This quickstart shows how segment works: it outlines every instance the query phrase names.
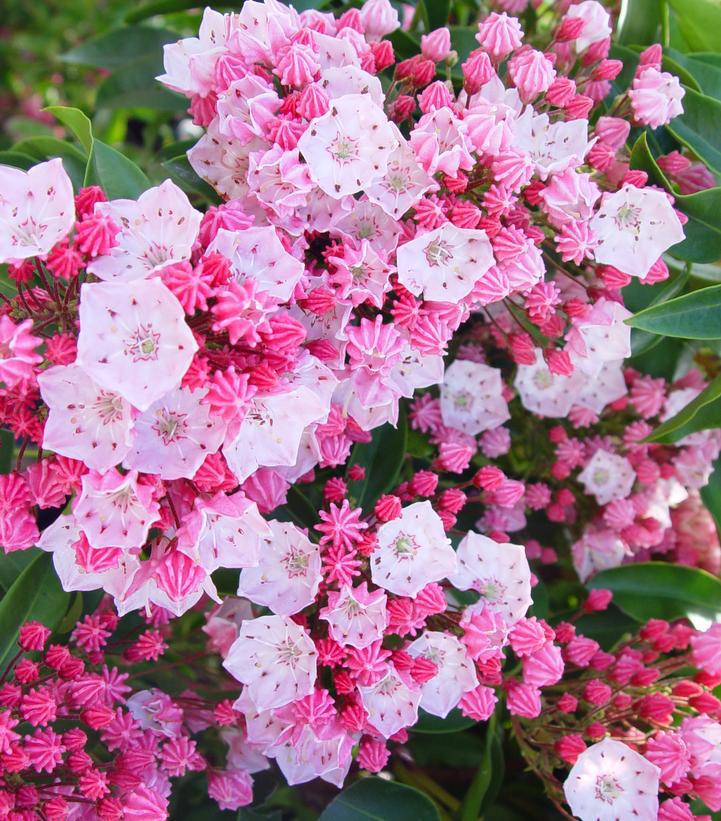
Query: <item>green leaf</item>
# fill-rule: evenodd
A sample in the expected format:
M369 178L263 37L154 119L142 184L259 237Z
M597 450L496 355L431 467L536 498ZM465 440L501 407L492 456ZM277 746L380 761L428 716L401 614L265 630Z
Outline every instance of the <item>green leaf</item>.
M25 138L14 145L13 150L33 157L36 163L57 157L62 159L65 170L68 174L76 190L82 187L85 172L86 158L82 151L71 143L51 137L39 137Z
M481 763L463 800L460 816L460 821L476 821L488 807L493 804L502 784L505 767L500 735L501 729L494 714L489 721L486 728L486 737L484 753Z
M707 340L712 339L721 339L721 285L700 289L653 306L643 310L626 320L627 325L655 334L687 339Z
M475 38L477 31L477 27L473 28L460 26L450 26L451 40L452 48L458 53L458 60L456 67L460 72L460 66L467 58L471 51L479 47L479 45Z
M354 447L348 465L359 465L365 468L365 476L363 480L351 483L351 493L356 498L356 503L366 511L371 510L380 496L388 492L397 484L399 473L405 457L407 436L407 424L405 414L401 409L397 427L387 424L375 430L370 443L357 443Z
M628 615L640 622L653 618L672 620L687 617L697 629L707 629L709 625L721 618L721 580L706 571L686 566L660 562L648 562L625 565L600 572L587 583L591 589L608 589L613 591L613 603Z
M376 777L368 777L358 781L342 791L325 809L319 816L319 821L388 821L439 821L440 817L437 809L431 800L417 789Z
M672 274L668 281L651 286L645 285L636 280L623 289L624 299L626 305L630 310L638 312L655 305L664 303L672 299L682 291L689 279L690 275L689 265L682 270L674 270L674 266L668 263ZM637 356L650 350L661 342L662 338L655 334L632 327L631 342L632 356Z
M668 4L676 13L677 24L684 38L693 51L721 51L721 4L716 0L667 0Z
M91 155L88 161L85 179L85 185L96 184L101 186L109 199L115 199L122 198L135 199L150 186L150 181L140 168L134 163L112 147L96 139L93 144Z
M168 14L176 12L185 11L189 9L201 9L205 4L196 0L155 0L130 11L125 15L125 21L129 23L136 23L157 15ZM239 7L238 2L232 5L227 3L214 3L213 8L217 10L222 10L226 9L237 11Z
M674 416L661 424L644 441L665 444L669 444L677 442L692 433L707 429L721 427L721 376L717 376L706 389Z
M721 172L721 148L719 144L719 135L721 131L721 101L687 88L683 101L683 113L670 122L666 128L678 141L692 150L716 172Z
M317 511L310 501L296 485L292 485L288 491L286 503L277 509L276 513L276 517L282 521L289 521L293 522L302 528L312 529L319 520Z
M721 99L721 63L715 63L712 59L720 55L711 55L704 53L694 53L684 54L674 49L668 49L664 54L664 68L673 72L673 66L679 66L686 70L687 74L691 76L701 92L717 99ZM665 64L669 59L669 69Z
M677 206L690 218L684 227L685 240L672 248L669 253L678 258L693 262L704 263L716 262L721 256L721 225L717 217L721 210L721 188L713 188L688 195L680 195L675 191L655 160L648 145L647 132L643 132L634 144L631 156L631 168L645 170L652 180L665 188L674 195Z
M43 554L34 559L23 571L0 602L0 622L2 629L0 636L0 671L4 670L17 651L16 641L21 625L28 620L37 620L51 629L55 628L68 608L69 596L61 587L55 572L50 554Z
M157 54L149 54L127 63L103 80L98 89L96 101L97 108L150 108L162 111L185 111L188 106L187 100L180 95L166 88L155 79L162 69L162 62Z
M626 634L635 632L637 628L637 622L612 604L605 611L592 613L582 617L575 623L579 633L598 642L603 650L611 650Z
M26 550L13 551L9 553L5 553L0 550L0 586L4 592L8 591L26 567L40 555L41 551L36 548L30 548Z
M700 494L705 505L713 517L716 527L717 533L721 536L721 462L717 461L707 484L700 490Z
M421 709L419 712L419 720L411 729L413 733L430 734L444 734L460 732L473 726L477 723L474 719L469 718L463 715L458 709L453 709L445 719L430 714Z
M398 28L396 31L392 32L388 38L391 42L397 59L400 60L406 59L420 53L420 42L417 38Z
M450 4L450 0L428 0L426 5L428 18L429 30L431 31L446 26L449 16Z
M0 431L0 474L8 474L12 469L15 452L15 440L12 431L4 429Z
M81 110L72 107L56 106L48 106L44 110L52 115L70 130L78 140L88 154L89 154L92 148L93 138L91 121Z
M38 162L31 155L13 150L0 150L0 165L4 165L27 170Z
M657 42L657 33L660 21L660 6L658 0L622 0L616 32L615 41L623 45L647 45Z
M152 55L162 68L162 51L165 44L176 42L182 35L169 29L146 26L126 26L109 32L83 43L60 57L64 62L97 67L112 71L140 58Z
M179 186L187 193L200 195L211 204L219 204L221 199L212 187L199 177L190 164L185 153L162 162L162 166Z

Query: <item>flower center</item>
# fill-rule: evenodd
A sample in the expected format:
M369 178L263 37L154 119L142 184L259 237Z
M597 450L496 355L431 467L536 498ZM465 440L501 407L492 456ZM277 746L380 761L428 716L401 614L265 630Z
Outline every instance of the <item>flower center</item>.
M621 795L625 790L614 776L606 774L601 774L596 778L595 794L597 799L609 804L613 804Z

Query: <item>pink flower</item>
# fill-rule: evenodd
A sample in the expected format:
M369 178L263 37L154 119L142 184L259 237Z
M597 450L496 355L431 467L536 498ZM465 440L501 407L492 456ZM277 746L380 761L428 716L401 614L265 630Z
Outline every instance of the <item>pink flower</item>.
M415 724L418 717L418 708L421 697L421 689L407 685L390 666L387 673L375 683L367 686L358 686L361 702L368 715L369 723L385 738L389 738L403 728Z
M328 595L328 605L320 611L320 617L328 622L331 637L341 645L363 648L382 638L388 622L386 609L387 597L381 589L368 593L367 582L363 583L355 588L345 583L339 592L331 591Z
M246 597L254 603L268 607L275 613L284 616L291 616L314 602L321 579L321 559L319 549L294 524L270 521L270 535L263 539L258 554L258 563L254 566L246 567L241 574L237 593Z
M77 364L101 387L118 393L131 404L145 411L151 404L180 383L198 346L184 319L183 309L169 290L158 280L139 280L129 285L123 282L86 284L81 287L80 322Z
M315 682L317 652L312 641L304 629L286 617L274 615L244 621L237 638L231 647L223 665L236 679L245 685L248 693L259 711L282 706L311 693Z
M681 735L675 732L658 732L648 740L644 756L659 768L661 781L668 786L686 777L690 766L690 757L685 743Z
M666 72L661 72L654 67L650 66L639 70L633 82L632 88L629 92L635 119L641 123L656 128L666 124L684 112L681 102L686 92L680 85L678 78Z
M451 48L451 40L449 28L444 27L435 30L426 35L422 35L421 40L421 52L425 58L438 62L442 62L448 58Z
M474 689L479 684L474 665L463 644L454 636L439 632L426 631L405 648L413 658L422 658L432 662L437 668L435 675L421 685L421 697L420 706L429 713L445 718L451 710L457 706L464 693Z
M513 51L521 46L522 39L522 30L517 17L509 17L505 12L501 14L493 12L480 22L476 39L484 50L491 54L495 61L500 61Z
M706 631L692 636L691 643L694 663L705 672L711 675L716 676L721 674L721 624L712 624Z
M65 237L73 225L75 214L72 184L59 158L36 165L27 172L4 165L0 168L0 189L3 193L0 199L0 262L14 261L47 254L53 246Z
M35 366L42 361L42 357L34 351L43 341L30 333L33 327L33 320L27 319L16 325L6 314L0 318L0 379L9 387L13 387L22 382L32 380L35 372Z
M453 573L456 567L456 556L446 536L441 521L429 501L415 503L404 508L400 518L384 524L377 531L378 546L371 557L371 575L375 584L397 595L414 596L429 583L439 580Z
M564 784L564 793L573 813L580 818L591 818L607 821L621 817L655 818L658 810L659 769L626 745L616 740L606 739L585 750L578 758Z

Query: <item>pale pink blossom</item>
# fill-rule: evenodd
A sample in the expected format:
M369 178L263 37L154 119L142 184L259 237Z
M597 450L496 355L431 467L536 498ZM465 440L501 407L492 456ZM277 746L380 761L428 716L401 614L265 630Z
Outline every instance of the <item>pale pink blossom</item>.
M588 494L595 496L597 503L603 505L613 500L625 498L630 493L636 478L635 473L630 463L625 457L600 449L594 454L583 470L579 473L578 478Z
M421 695L420 706L428 713L445 718L452 709L456 707L465 693L475 688L479 684L474 665L462 643L456 637L446 633L426 631L404 649L414 658L423 658L436 665L437 671L433 677L421 685Z
M186 194L171 181L167 180L160 185L146 191L136 200L115 200L96 204L95 213L110 219L118 229L114 245L106 255L100 256L90 262L87 267L88 271L103 280L128 282L146 278L167 266L189 259L197 236L202 215L191 206Z
M441 390L441 413L444 424L472 435L498 427L510 418L507 402L504 397L501 371L484 364L472 362L468 360L457 359L446 369Z
M532 602L530 572L525 550L522 546L507 543L501 544L485 536L471 531L461 541L457 549L458 569L448 577L452 584L461 590L474 590L482 595L479 604L502 616L509 628L523 617Z
M320 617L328 622L330 636L341 645L363 648L382 638L388 622L388 616L386 610L387 596L382 590L368 591L366 581L354 588L348 584L343 585L339 592L329 591L327 606L320 611Z
M183 309L173 294L158 280L139 280L130 285L121 282L85 284L81 287L80 320L77 363L101 387L118 393L130 403L141 410L146 410L151 404L180 383L198 346L184 319Z
M403 728L414 725L418 719L418 708L421 698L421 688L407 684L393 668L389 667L385 675L376 682L367 686L359 685L358 690L363 707L367 713L370 724L385 738L389 738Z
M384 523L377 531L378 546L371 557L371 575L374 583L397 595L414 597L424 587L431 582L437 581L453 573L456 568L456 556L444 531L443 524L428 501L411 504L403 509L400 518Z
M245 685L248 695L260 711L283 706L312 693L315 682L317 653L314 644L304 629L287 617L274 615L261 617L242 623L238 637L231 647L223 665L238 681Z
M685 90L681 87L678 78L666 72L661 72L653 66L649 66L639 71L633 82L632 89L628 92L635 118L640 123L656 128L668 123L674 118L683 113L683 106L681 102L685 94Z
M319 548L293 524L272 520L269 524L271 534L261 539L257 564L242 571L237 592L256 604L263 605L278 615L291 616L314 602L321 579L321 560Z
M606 739L582 751L564 783L564 793L572 812L582 821L616 821L616 819L633 817L655 819L658 811L659 768L622 742L611 739Z
M59 158L33 166L28 172L5 165L0 166L0 263L47 254L53 246L68 234L75 220L75 209L72 184Z

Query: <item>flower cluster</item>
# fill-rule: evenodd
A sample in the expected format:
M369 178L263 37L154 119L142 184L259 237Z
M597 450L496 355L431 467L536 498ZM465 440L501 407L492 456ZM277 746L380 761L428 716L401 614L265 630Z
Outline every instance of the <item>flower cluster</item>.
M7 808L65 818L68 802L92 804L99 819L165 817L170 778L205 768L210 795L226 810L252 800L252 776L275 762L290 785L319 778L341 787L352 765L378 773L424 714L487 720L504 699L524 754L562 801L553 769L573 763L565 798L581 818L651 816L662 783L666 821L690 817L686 797L719 806L717 761L701 751L717 743L721 710L711 690L721 672L718 631L654 622L609 654L573 626L527 615L539 573L565 550L582 582L601 570L654 555L719 572L721 546L699 495L721 450L721 434L704 430L669 446L647 441L650 432L701 393L707 377L695 366L671 383L625 366L632 349L622 288L660 283L670 275L663 254L685 237L673 198L632 167L627 143L632 125L659 127L682 111L683 88L662 67L659 46L642 51L630 89L603 106L623 65L610 57L610 15L596 0L553 7L540 44L525 41L515 2L480 19L474 50L459 63L446 28L424 34L419 55L398 61L388 38L401 24L389 0L371 0L336 17L264 0L227 15L206 9L198 35L165 47L165 85L189 98L191 116L206 131L187 155L191 166L222 198L202 214L169 179L131 199L108 199L98 186L74 191L59 159L23 171L0 167L0 255L18 292L0 308L0 421L19 445L15 469L0 477L0 542L7 553L36 545L49 554L65 591L103 590L113 602L79 623L72 636L85 659L56 644L44 651L45 631L30 624L21 635L21 647L44 655L19 661L0 691L0 754ZM153 624L124 651L127 663L158 659L173 633L166 620L204 612L204 649L223 660L203 672L230 699L211 705L191 690L171 697L155 687L130 693L124 674L102 664L119 617L138 610ZM368 468L349 456L382 425L402 422L407 410L413 435L397 485L367 502ZM673 151L658 162L683 193L714 185L714 176L692 158ZM204 731L227 746L222 769L197 752L195 736ZM291 508L299 484L311 487L311 517ZM596 590L585 610L604 609L610 597ZM86 750L87 725L95 735L100 752Z
M190 734L198 729L197 715L203 702L190 694L174 699L157 688L143 689L131 686L132 677L110 661L114 655L123 666L159 659L166 648L162 626L148 624L140 635L130 639L118 636L118 617L112 610L103 608L79 621L70 635L73 649L65 642L48 643L51 631L37 622L26 622L19 630L19 649L3 672L0 688L0 813L7 818L42 818L54 821L78 815L110 821L133 818L150 820L166 818L172 780L192 771L206 770L207 763ZM222 776L222 771L211 771L209 781Z
M700 816L692 810L691 803L698 798L712 812L721 809L720 761L721 701L712 693L721 680L721 630L718 624L699 632L684 624L652 619L635 635L607 653L570 623L557 624L555 637L567 666L561 687L544 691L539 719L514 718L514 730L528 762L540 774L559 803L563 793L574 815L582 819L657 818L666 821L689 821ZM562 789L553 772L572 765ZM602 591L596 590L588 604L597 609Z

